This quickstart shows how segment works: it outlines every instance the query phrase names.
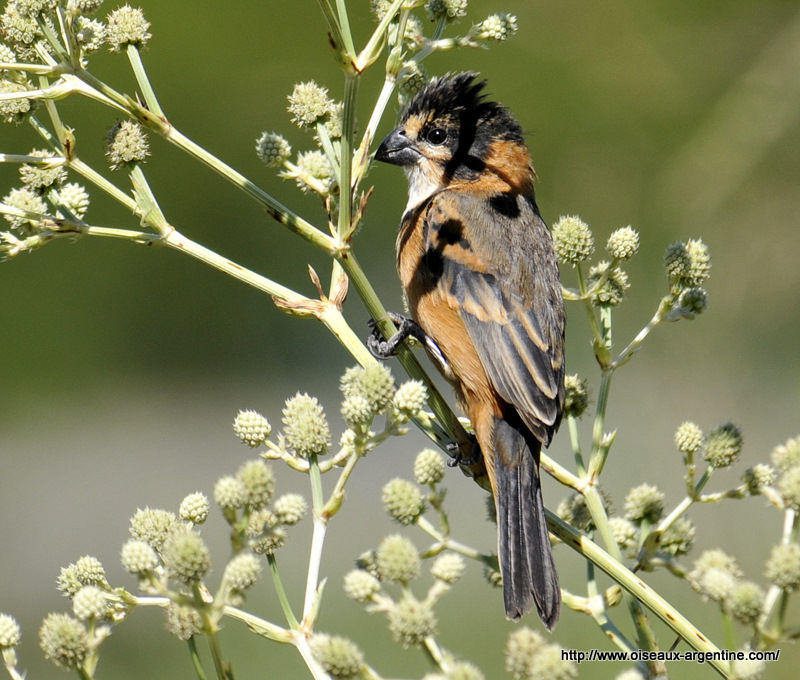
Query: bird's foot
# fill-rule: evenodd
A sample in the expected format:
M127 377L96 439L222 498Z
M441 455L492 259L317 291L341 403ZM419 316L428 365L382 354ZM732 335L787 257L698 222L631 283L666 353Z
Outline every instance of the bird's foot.
M373 319L367 321L372 331L365 341L369 350L376 358L386 359L396 354L398 346L409 337L416 339L423 345L438 364L442 371L447 375L449 370L449 365L437 343L411 318L394 312L387 312L388 316L398 328L397 332L389 338L384 340L383 335L377 326L377 322Z
M475 465L481 461L481 452L474 435L470 435L469 443L461 444L457 442L451 442L446 446L448 453L451 457L447 462L450 467ZM468 447L469 453L464 456L463 449Z

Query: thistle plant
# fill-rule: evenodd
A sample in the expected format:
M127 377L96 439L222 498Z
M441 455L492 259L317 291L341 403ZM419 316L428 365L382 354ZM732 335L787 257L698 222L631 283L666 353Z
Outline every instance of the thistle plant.
M457 595L464 572L477 565L491 586L499 585L496 555L452 535L445 498L446 456L469 442L469 423L457 417L409 346L400 347L401 380L375 361L343 313L343 300L351 287L387 338L396 329L357 259L357 230L369 225L364 213L373 190L364 186L377 130L395 96L401 105L428 81L425 59L437 51L488 46L510 38L519 30L516 16L501 12L473 22L466 0L372 0L374 30L359 50L351 31L347 2L318 0L334 57L341 70L341 87L302 79L286 96L288 120L307 133L308 148L295 151L279 131L263 131L255 141L255 151L266 166L320 200L325 219L305 218L178 130L162 108L146 70L141 50L159 35L141 9L123 5L101 18L102 0L8 0L0 21L0 117L6 125L29 125L42 140L34 150L0 152L0 161L19 165L20 186L8 188L0 204L7 226L0 234L0 256L9 260L60 239L115 238L139 245L164 246L190 256L266 294L288 315L320 321L349 352L356 364L341 376L340 418L334 424L319 399L298 391L271 420L251 408L237 413L232 429L251 457L205 492L192 491L171 510L145 507L135 511L119 558L135 585L112 584L98 559L85 555L62 569L56 585L71 600L72 612L48 614L38 634L45 657L85 679L94 678L103 643L137 608L163 608L168 632L186 642L198 678L208 677L197 643L207 643L217 678L233 678L236 661L227 657L218 634L223 621L236 621L264 640L295 647L313 678L381 678L380 663L354 641L316 626L326 602L322 559L331 522L339 514L356 465L385 441L418 427L432 443L415 457L409 477L390 478L374 498L397 523L396 533L377 539L343 580L344 593L385 624L398 644L426 655L433 669L426 679L477 680L486 676L462 651L447 649L438 637L438 602ZM560 218L551 228L565 281L564 297L587 315L599 377L567 376L565 421L574 459L569 467L542 453L541 467L567 488L557 513L548 513L549 527L560 549L587 566L581 593L564 590L564 604L598 627L619 650L660 652L674 644L709 656L709 665L725 677L760 678L762 659L728 660L719 649L767 651L796 636L797 627L788 620L788 601L800 585L800 548L797 513L800 503L800 437L775 448L770 461L744 470L739 486L715 492L708 489L718 470L736 466L744 442L738 426L726 422L706 431L690 421L676 427L674 460L683 465L686 495L677 501L643 480L620 500L601 492L600 479L617 434L606 422L612 379L660 324L694 319L708 307L709 247L698 237L668 245L664 259L664 292L651 319L625 344L615 339L613 317L633 282L623 267L640 249L639 233L628 225L609 234L600 260L594 233L579 217ZM207 166L263 208L268 216L332 259L329 279L308 268L315 295L307 295L199 244L165 214L146 174L155 135ZM762 575L747 575L723 548L707 549L686 566L698 533L690 518L693 505L764 498L783 515ZM504 647L505 667L512 678L574 678L578 669L553 639L519 626ZM76 152L82 133L63 118L60 101L73 95L88 98L120 119L105 138L107 169L92 168ZM718 645L647 584L647 573L663 568L721 611L725 640ZM279 556L301 521L312 525L303 599L293 602L283 584ZM137 89L128 93L91 71L92 54L105 48L128 60ZM127 229L92 224L89 199L102 191L135 217ZM0 613L0 651L11 678L23 678L16 652L22 632L12 616ZM280 603L281 621L245 608L248 593L269 578ZM230 556L213 555L203 536L204 523L218 513L229 526ZM367 119L356 125L363 75L370 69L384 72ZM278 491L274 469L279 464L308 479L302 490ZM623 675L652 678L664 674L665 664L655 654ZM487 474L481 463L469 461L461 468L484 487ZM580 418L592 420L588 442L581 435Z

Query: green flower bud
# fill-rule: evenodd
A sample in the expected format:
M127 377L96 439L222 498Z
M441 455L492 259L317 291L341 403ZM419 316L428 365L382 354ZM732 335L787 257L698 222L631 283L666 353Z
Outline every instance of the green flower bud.
M661 534L660 541L660 547L666 553L673 555L680 555L688 553L693 544L696 533L696 527L687 517L681 517L675 521Z
M364 569L354 569L347 573L344 580L344 590L346 595L352 599L361 602L367 602L380 591L380 583L377 578Z
M693 287L682 290L678 300L678 310L681 316L688 319L692 319L696 315L705 311L708 306L708 295L704 288L698 287Z
M384 486L382 492L382 502L387 512L396 520L405 526L414 523L424 511L424 503L420 489L410 482L400 478L395 478Z
M310 638L309 643L312 654L326 672L336 679L349 679L359 677L364 663L363 654L356 644L344 637L317 633Z
M111 170L115 170L145 161L150 156L149 142L142 126L134 122L126 120L115 125L108 134L106 146L106 156Z
M687 421L678 426L674 436L675 445L680 452L686 454L694 454L702 447L704 437L701 429L694 423Z
M262 568L261 560L253 553L244 552L237 555L230 560L226 566L223 577L223 581L228 584L231 589L235 591L242 592L253 586L259 578Z
M630 555L636 553L638 546L638 529L635 524L628 519L621 517L611 517L609 520L609 527L616 542L622 550Z
M373 412L380 413L390 404L395 394L395 385L394 380L389 369L381 364L375 364L366 368L356 367L348 369L342 377L340 383L340 389L345 397L358 394L367 399Z
M515 15L506 13L496 13L491 15L477 25L473 30L475 37L484 40L490 40L501 42L515 35L518 31L517 17Z
M711 259L709 250L706 244L700 239L690 239L686 244L686 249L689 260L689 268L685 283L685 287L699 287L710 277L711 263Z
M0 613L0 650L16 647L20 644L21 638L21 631L19 625L13 617L4 613Z
M765 575L768 580L783 590L790 591L797 590L800 585L800 545L794 543L776 545L771 552L765 568Z
M89 641L86 629L81 622L66 614L60 613L51 613L44 620L39 631L39 644L46 658L59 666L69 669L76 669L81 667L89 651Z
M776 446L772 451L771 458L774 465L781 473L791 468L800 466L800 436L787 440L784 444Z
M785 471L780 477L778 481L778 489L784 501L786 507L796 510L800 510L800 467L796 467Z
M370 9L377 21L381 21L388 12L393 3L389 0L370 0Z
M183 641L187 641L195 635L201 632L203 627L202 619L199 612L194 608L189 606L179 605L173 603L168 606L166 613L166 627L169 633Z
M726 604L728 609L735 618L743 623L748 624L755 623L761 614L764 601L764 594L761 588L756 583L749 581L738 581L731 593Z
M288 110L291 115L291 121L301 128L306 128L310 127L333 110L334 102L329 98L327 89L312 81L296 84L293 91L287 98L289 102Z
M307 511L307 504L303 496L293 493L288 493L279 497L274 504L274 511L280 523L286 525L293 525L299 522L305 515Z
M23 97L6 100L0 100L0 120L8 124L17 124L22 123L35 106L34 100L27 99ZM0 94L23 93L33 89L27 81L19 82L4 79L0 81Z
M286 160L291 156L292 150L291 146L287 140L280 134L273 132L264 131L256 142L256 153L260 160L266 165L274 168L281 167Z
M651 523L658 521L662 516L664 508L664 494L660 491L655 486L645 483L631 489L626 496L624 504L625 514L626 518L637 523L646 520Z
M69 0L69 5L73 7L83 14L89 14L97 10L103 2L103 0Z
M420 557L414 544L407 538L398 534L387 536L382 540L377 550L375 558L378 577L382 582L396 582L407 584L418 576L420 571Z
M253 460L243 464L237 472L236 477L243 485L245 492L245 502L248 508L253 509L265 506L269 503L274 493L275 481L274 473L263 460Z
M111 51L118 51L130 44L139 47L144 46L152 36L148 31L150 24L145 18L142 10L126 5L112 11L107 17L106 21L107 27L107 41Z
M73 601L73 612L79 620L98 619L104 618L108 611L108 605L103 591L95 586L83 586L74 596Z
M58 0L14 0L13 4L17 10L24 16L35 17L39 14L44 13L56 6Z
M0 62L9 63L17 63L17 56L13 49L7 45L0 42ZM0 76L7 76L10 72L5 69L0 69Z
M137 576L145 576L153 572L157 567L159 563L159 559L154 549L146 542L139 540L129 540L123 546L121 552L121 562L124 569L130 573Z
M592 296L592 302L596 305L616 306L621 302L624 297L625 293L630 287L629 277L626 272L618 267L614 267L610 272L605 282ZM593 287L609 271L610 263L606 261L602 261L590 269L587 281L588 287Z
M443 17L448 21L452 21L458 18L465 17L469 0L428 0L425 5L425 8L431 21L435 21Z
M436 451L432 449L424 449L416 457L413 470L415 478L418 484L423 485L437 484L443 479L445 471L445 462L441 455Z
M420 414L427 400L427 390L423 382L418 380L409 380L400 385L394 395L393 400L394 409L403 416L402 420L406 421Z
M402 69L399 75L397 85L398 91L398 95L404 103L407 103L413 96L427 85L429 81L424 65L414 60L410 60L403 63Z
M262 555L271 555L284 546L286 542L287 536L286 530L282 526L277 526L266 531L258 537L251 540L250 545L251 549L257 554Z
M344 398L341 408L341 414L347 424L352 428L367 427L372 421L375 415L371 408L370 402L361 394L352 394Z
M616 230L610 235L605 248L612 257L624 261L629 259L635 255L639 247L639 234L630 225Z
M594 243L593 236L588 226L578 216L566 216L560 218L552 228L552 236L557 255L560 262L574 266L590 257L594 251Z
M179 520L175 514L165 510L145 508L137 510L134 516L131 520L129 532L133 538L141 540L149 544L157 551L161 550L172 529L178 524Z
M486 565L483 570L483 575L485 579L489 585L496 588L500 588L502 585L502 576L501 572L497 569L493 567Z
M67 172L62 159L54 156L53 152L34 148L28 155L38 158L47 159L54 159L48 164L37 164L33 165L25 163L20 166L19 173L21 182L31 190L41 192L54 184L59 185L65 181Z
M201 492L196 492L186 496L182 501L179 508L179 515L184 521L188 521L194 524L201 524L205 522L209 513L209 502L207 497Z
M101 563L97 558L88 555L80 558L74 563L62 568L57 581L58 589L68 596L73 597L83 586L96 585L108 587L104 569Z
M435 633L437 621L432 607L426 603L417 600L410 595L406 595L389 610L388 617L390 631L396 640L406 647L422 644L426 637Z
M747 487L748 492L752 495L756 495L761 493L764 487L771 486L775 480L775 471L770 465L764 464L758 464L744 471L742 479Z
M233 428L236 435L243 443L253 448L257 447L264 443L269 437L271 433L271 426L265 417L259 413L253 410L240 410L237 414L233 424Z
M199 534L187 527L178 526L172 531L164 544L162 552L164 563L170 576L186 584L191 584L202 580L210 567L210 554L208 548Z
M734 660L732 663L732 671L731 680L760 680L766 671L766 662L763 660L746 658L741 660Z
M217 481L214 488L214 499L221 509L225 511L231 511L236 510L244 506L245 502L246 491L242 482L238 479L232 476L224 476Z
M12 207L16 208L40 215L47 215L48 211L47 206L43 199L37 194L29 188L13 188L1 201ZM5 219L11 224L11 228L15 230L26 232L31 228L37 228L38 222L21 217L5 214Z
M730 466L740 455L742 447L742 436L740 430L731 423L726 423L709 433L706 439L704 458L713 468L722 468Z
M298 394L286 402L283 413L284 434L287 442L294 450L297 455L303 458L307 458L313 455L324 455L328 449L331 435L330 430L323 408L316 399L306 394Z
M589 403L588 382L586 379L582 379L576 374L565 375L565 394L564 411L565 415L579 418L585 411Z
M451 585L458 581L465 571L466 565L463 558L458 554L451 552L445 552L437 557L431 568L432 575L439 580Z
M84 187L76 183L66 183L57 189L56 194L56 202L58 206L66 210L77 220L81 220L85 215L88 209L90 201L89 196ZM64 217L59 211L58 215Z
M561 519L582 531L589 532L594 529L594 524L592 520L591 515L586 505L585 498L580 493L572 493L559 503L556 513Z

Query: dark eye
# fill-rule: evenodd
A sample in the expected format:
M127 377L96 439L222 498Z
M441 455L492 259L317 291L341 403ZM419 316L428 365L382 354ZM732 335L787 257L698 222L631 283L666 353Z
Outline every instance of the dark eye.
M447 137L447 132L440 128L432 128L427 132L426 136L426 140L430 143L434 145L441 145L446 141Z

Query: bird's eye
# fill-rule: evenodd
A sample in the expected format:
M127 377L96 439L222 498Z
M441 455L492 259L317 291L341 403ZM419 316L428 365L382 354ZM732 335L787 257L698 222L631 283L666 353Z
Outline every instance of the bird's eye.
M430 143L434 145L441 145L446 141L447 137L447 132L440 128L432 128L427 132L426 136L426 140Z

